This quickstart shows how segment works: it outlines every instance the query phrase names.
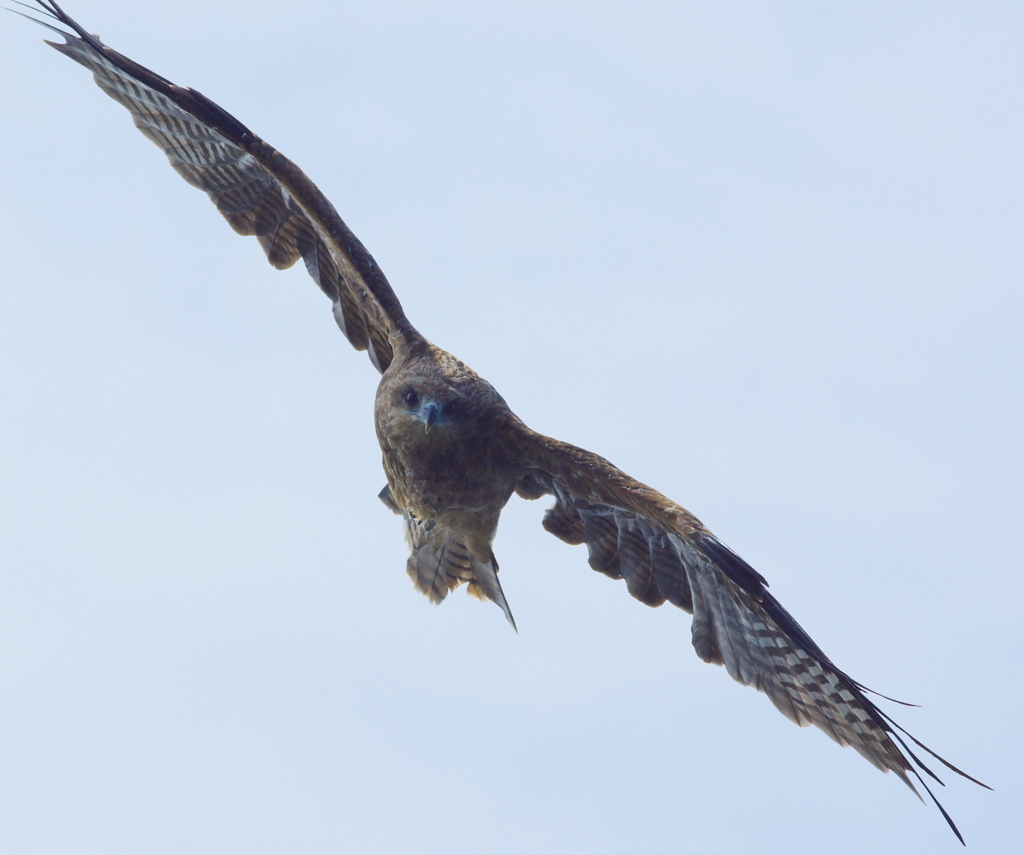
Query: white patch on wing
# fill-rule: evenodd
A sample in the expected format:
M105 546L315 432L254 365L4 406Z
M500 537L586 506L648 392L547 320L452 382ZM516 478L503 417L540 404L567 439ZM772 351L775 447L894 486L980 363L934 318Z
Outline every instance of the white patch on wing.
M379 373L383 373L384 370L381 366L379 358L376 352L371 337L368 341L368 352L372 363Z
M340 329L345 336L348 337L346 323L343 312L342 304L341 304L340 300L334 302L332 305L333 314L337 324ZM376 366L376 361L371 344L370 346L371 358Z

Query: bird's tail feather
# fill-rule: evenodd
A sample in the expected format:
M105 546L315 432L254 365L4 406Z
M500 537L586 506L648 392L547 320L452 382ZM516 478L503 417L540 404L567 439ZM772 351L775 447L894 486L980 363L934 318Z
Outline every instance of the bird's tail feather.
M406 536L410 549L410 556L407 563L407 572L417 588L433 602L440 603L450 591L464 583L468 585L468 593L476 598L490 600L499 606L514 629L516 625L497 576L498 564L492 552L487 562L480 561L464 542L453 536L443 527L432 521L423 521L405 512Z

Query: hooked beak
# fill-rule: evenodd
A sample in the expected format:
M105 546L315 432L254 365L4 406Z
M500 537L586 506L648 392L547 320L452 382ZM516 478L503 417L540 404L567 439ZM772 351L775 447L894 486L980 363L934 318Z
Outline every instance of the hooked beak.
M423 408L421 418L425 426L425 432L429 432L430 428L438 419L440 413L440 409L437 404L433 402L428 402Z

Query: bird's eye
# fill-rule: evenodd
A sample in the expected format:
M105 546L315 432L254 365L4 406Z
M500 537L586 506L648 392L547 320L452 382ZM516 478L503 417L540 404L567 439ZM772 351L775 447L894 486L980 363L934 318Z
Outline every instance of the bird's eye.
M410 408L414 408L418 407L420 400L418 393L414 389L410 388L405 392L403 397L405 402Z
M451 400L444 405L443 409L443 413L446 418L451 418L461 414L461 406L457 400Z

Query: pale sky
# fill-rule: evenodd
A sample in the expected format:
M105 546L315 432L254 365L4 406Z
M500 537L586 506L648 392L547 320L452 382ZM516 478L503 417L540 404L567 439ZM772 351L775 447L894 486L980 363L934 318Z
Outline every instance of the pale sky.
M768 578L776 595L840 668L876 690L923 707L882 706L928 746L997 789L989 793L949 774L939 796L976 853L1020 852L1021 746L1022 246L1024 171L1024 8L1020 4L862 3L845 10L813 3L180 1L164 4L67 0L66 11L120 52L218 102L304 168L382 265L417 328L484 374L533 428L596 451L686 506ZM511 853L960 852L938 811L816 730L794 728L761 696L694 656L688 614L642 606L539 525L546 501L509 503L495 547L519 636L496 608L457 593L435 608L407 580L401 523L375 498L384 481L371 419L377 372L338 333L327 302L302 270L273 271L254 240L236 237L202 193L186 185L82 68L41 44L43 30L4 14L0 55L3 284L0 293L0 851L29 855L231 853Z

